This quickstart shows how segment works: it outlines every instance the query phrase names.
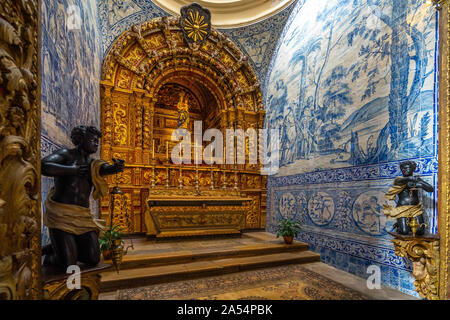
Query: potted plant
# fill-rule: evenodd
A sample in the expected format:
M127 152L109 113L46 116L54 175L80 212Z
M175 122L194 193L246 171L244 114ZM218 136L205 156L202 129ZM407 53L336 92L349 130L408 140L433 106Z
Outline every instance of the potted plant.
M301 225L299 221L295 221L291 219L287 219L283 218L279 221L277 228L276 226L277 236L277 238L281 236L283 236L284 240L286 244L291 244L293 240L293 238L298 236L298 232L301 228Z
M109 226L104 235L99 241L100 245L100 249L105 260L110 260L112 257L112 250L116 247L122 246L124 242L122 238L123 234L120 231L119 227L121 226L118 225L114 226Z

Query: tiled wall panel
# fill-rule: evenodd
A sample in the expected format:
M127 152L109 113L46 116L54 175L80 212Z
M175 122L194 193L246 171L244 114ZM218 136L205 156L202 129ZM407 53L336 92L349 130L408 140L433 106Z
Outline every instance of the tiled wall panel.
M389 232L394 221L386 220L381 206L387 203L384 195L395 177L401 175L399 164L402 160L411 159L419 163L416 172L437 189L437 13L422 1L391 0L377 1L327 1L319 2L310 0L297 4L289 18L269 67L264 95L267 127L280 129L280 171L268 179L268 230L273 232L277 221L282 217L297 217L305 226L298 239L309 242L314 250L321 253L324 262L365 278L367 267L372 264L381 266L383 284L415 295L409 265L395 255ZM433 193L421 192L429 231L435 233L437 227L436 214L437 190Z

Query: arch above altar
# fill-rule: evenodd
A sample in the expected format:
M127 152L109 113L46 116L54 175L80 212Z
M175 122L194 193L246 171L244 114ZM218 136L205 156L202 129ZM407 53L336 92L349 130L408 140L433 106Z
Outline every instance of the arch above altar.
M108 179L111 185L118 184L124 191L129 207L129 217L115 216L115 223L122 224L128 233L146 233L145 218L145 208L154 175L154 188L165 188L169 191L182 185L186 188L192 187L197 183L204 189L219 188L238 189L243 197L251 198L249 208L242 225L244 229L265 229L266 199L266 176L261 176L259 164L199 166L183 166L183 171L176 165L166 163L168 151L177 143L170 140L172 132L179 127L179 115L178 104L183 98L188 107L186 129L193 130L193 121L202 121L204 130L216 128L224 132L227 128L244 129L263 129L265 111L262 102L261 88L255 73L242 51L228 38L213 27L208 36L201 43L186 41L179 18L162 16L134 26L117 38L104 59L101 84L101 123L103 135L100 155L104 159L121 158L127 162L124 172ZM109 199L105 198L100 207L101 217L109 219ZM132 221L127 227L126 220Z

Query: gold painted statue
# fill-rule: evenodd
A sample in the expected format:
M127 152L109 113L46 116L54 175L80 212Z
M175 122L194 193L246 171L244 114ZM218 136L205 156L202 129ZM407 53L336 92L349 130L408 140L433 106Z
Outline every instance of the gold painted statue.
M423 235L425 231L425 226L423 214L423 208L418 196L418 189L420 188L428 192L433 192L434 188L418 176L414 176L413 173L416 168L416 163L413 161L405 161L400 163L400 168L404 176L395 178L393 186L387 192L386 197L390 200L394 200L398 197L397 205L394 207L388 205L384 205L384 214L390 218L397 219L397 223L394 226L399 234L407 235L412 231L413 235Z
M188 98L186 95L186 93L182 91L180 95L180 100L177 105L178 115L177 129L178 128L189 129L190 117L189 113Z

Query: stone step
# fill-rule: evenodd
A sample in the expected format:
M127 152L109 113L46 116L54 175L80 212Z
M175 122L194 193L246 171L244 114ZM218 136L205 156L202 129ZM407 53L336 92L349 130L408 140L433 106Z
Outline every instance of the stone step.
M290 264L300 264L320 261L320 255L309 251L300 251L298 252L287 252L254 256L236 257L202 261L196 261L192 262L132 269L120 270L119 274L115 270L102 273L102 279L100 288L101 292L110 292L116 290L143 286L160 283L176 281L236 272L246 270Z
M282 243L271 243L244 245L230 248L206 248L194 250L184 250L172 252L156 253L145 253L145 250L141 250L137 246L137 250L124 256L120 269L124 270L174 264L185 263L223 258L228 258L254 256L279 253L304 251L308 250L308 244L296 241L289 245ZM112 260L105 260L105 263L112 264Z

